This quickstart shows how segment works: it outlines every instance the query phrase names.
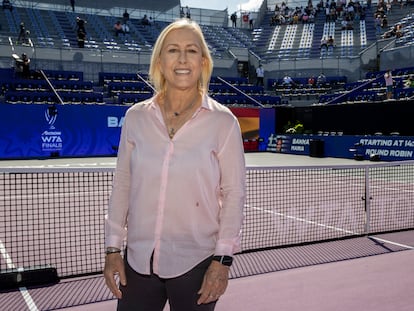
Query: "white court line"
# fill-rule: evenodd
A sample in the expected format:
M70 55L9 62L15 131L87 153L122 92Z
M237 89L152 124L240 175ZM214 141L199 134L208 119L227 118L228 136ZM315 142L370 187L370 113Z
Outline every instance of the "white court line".
M378 241L385 242L383 243L391 244L397 246L398 246L409 249L414 249L414 247L412 246L407 245L394 242L387 240L372 236L369 237Z
M30 311L39 311L34 301L28 291L26 287L20 287L19 289L27 305L27 306ZM0 239L0 252L4 259L7 265L8 270L9 269L14 269L16 268L11 259L2 241Z
M359 233L332 226L319 223L305 219L276 212L275 211L267 210L261 208L255 207L251 207L251 208L262 211L263 212L272 214L280 216L297 221L309 224L315 225L326 228L336 230L334 231L338 231L350 234L357 234Z
M302 222L319 226L347 233L353 234L357 234L358 233L354 232L335 227L326 225L300 218L292 216L286 215L285 214L263 209L262 208L252 207L253 209L260 210L260 211L284 217L290 219ZM370 238L386 243L405 248L413 250L414 248L413 246L411 246L391 241L372 236L370 236ZM246 205L246 207L250 207L248 206Z

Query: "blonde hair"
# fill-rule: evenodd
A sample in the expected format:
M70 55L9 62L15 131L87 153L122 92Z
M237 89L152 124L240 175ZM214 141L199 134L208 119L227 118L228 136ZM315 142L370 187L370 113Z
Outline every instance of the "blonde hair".
M165 78L160 71L158 63L162 48L165 40L167 36L171 31L179 29L189 29L194 31L200 42L202 56L204 60L202 64L202 69L201 76L198 82L198 90L203 93L208 93L209 83L213 68L213 61L207 44L201 29L197 23L187 18L184 18L177 20L167 26L160 34L154 46L149 69L149 78L157 93L165 93Z

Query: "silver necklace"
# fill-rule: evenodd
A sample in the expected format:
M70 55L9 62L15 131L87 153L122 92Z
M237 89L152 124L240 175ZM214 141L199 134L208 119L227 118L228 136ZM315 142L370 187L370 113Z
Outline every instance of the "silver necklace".
M165 106L166 101L164 99L164 105L163 105L167 129L170 139L172 139L176 133L176 128L178 128L183 125L184 122L181 120L175 127L171 125L171 120L172 118L177 119L182 116L186 116L187 114L193 107L197 101L199 95L198 94L187 107L180 111L174 111L172 115L172 117L168 117L168 115L166 109L166 104Z

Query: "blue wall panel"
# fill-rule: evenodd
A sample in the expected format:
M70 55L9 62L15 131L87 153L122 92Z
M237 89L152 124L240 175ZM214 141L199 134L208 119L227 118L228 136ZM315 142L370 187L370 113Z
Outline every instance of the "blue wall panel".
M0 159L21 158L46 157L53 155L83 157L81 156L101 156L114 155L118 146L123 117L128 107L95 105L58 105L54 107L46 105L2 104L0 111Z

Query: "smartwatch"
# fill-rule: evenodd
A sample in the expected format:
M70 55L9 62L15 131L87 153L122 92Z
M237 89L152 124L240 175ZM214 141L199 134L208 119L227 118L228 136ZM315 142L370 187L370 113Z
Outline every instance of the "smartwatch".
M233 257L229 256L213 256L212 260L217 261L224 265L229 267L231 266L233 261Z

